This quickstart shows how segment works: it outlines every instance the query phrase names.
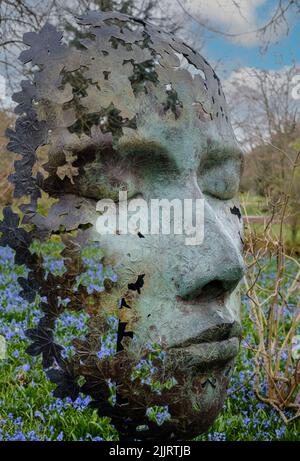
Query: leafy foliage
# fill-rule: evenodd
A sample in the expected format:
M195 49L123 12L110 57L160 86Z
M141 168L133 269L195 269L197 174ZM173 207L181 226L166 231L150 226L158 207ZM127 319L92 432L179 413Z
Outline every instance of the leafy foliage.
M0 317L1 321L0 332L6 339L8 352L6 360L0 360L0 440L117 440L118 436L108 417L99 417L96 410L89 406L90 398L79 394L75 401L67 397L60 399L52 395L53 385L43 372L40 361L26 354L26 344L24 332L33 326L39 313L38 300L34 303L29 303L20 297L17 278L26 275L23 266L14 266L12 250L3 247L0 251ZM249 310L249 301L245 296L243 301L244 323L244 343L231 378L231 382L226 403L222 412L208 433L201 436L197 439L211 441L226 440L299 440L299 421L286 427L276 411L258 400L253 390L254 378L254 360L252 350L247 347L255 336ZM61 342L66 337L72 338L75 331L85 328L80 313L69 313L62 318L62 324L57 334ZM262 281L262 287L274 278L274 266L272 261L266 267L265 275ZM95 381L93 389L101 389L100 383ZM55 253L54 247L50 245L51 250Z

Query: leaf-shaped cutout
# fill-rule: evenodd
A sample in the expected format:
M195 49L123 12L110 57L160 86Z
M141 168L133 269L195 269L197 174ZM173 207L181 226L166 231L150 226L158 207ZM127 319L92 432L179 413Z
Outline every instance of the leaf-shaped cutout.
M79 394L80 388L77 382L77 377L74 371L72 366L67 366L62 369L58 369L52 368L46 372L48 377L51 382L56 384L57 386L53 393L54 396L62 399L66 397L70 397L74 402Z
M54 360L59 361L61 357L61 352L64 348L53 341L53 334L52 330L39 326L38 328L30 329L25 332L26 336L34 341L26 350L27 353L34 356L42 354L43 358L43 368L49 368L53 364Z
M31 303L35 300L37 289L38 291L38 285L37 281L33 279L33 273L30 273L27 280L25 277L20 277L17 279L22 289L20 292L20 296L24 299Z
M22 51L18 59L25 64L32 61L32 65L39 65L47 63L51 54L58 51L61 46L61 42L63 35L60 31L59 33L54 26L48 23L46 23L39 33L31 32L25 33L23 36L23 41L26 45L31 46L29 50Z

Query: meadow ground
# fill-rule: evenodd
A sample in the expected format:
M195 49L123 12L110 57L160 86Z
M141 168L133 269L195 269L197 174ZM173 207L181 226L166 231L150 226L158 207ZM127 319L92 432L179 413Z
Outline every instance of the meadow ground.
M28 343L23 331L34 326L41 315L36 303L29 304L20 297L17 278L24 274L24 268L14 265L12 251L7 248L0 248L0 335L5 336L7 343L7 358L0 361L0 440L118 440L117 434L107 418L100 418L93 409L88 406L90 399L80 395L74 403L69 399L60 400L52 396L53 386L44 375L40 359L28 356L25 351ZM244 337L240 353L233 372L227 400L222 412L213 426L207 434L199 436L197 440L219 441L260 440L270 441L275 440L300 440L300 420L286 427L275 410L257 400L253 390L253 353L246 347L254 333L247 300L244 296L243 301ZM85 332L86 321L85 314L66 312L59 321L57 331L58 339L68 347L71 343L71 338L78 335L78 331ZM52 272L54 268L59 271L63 268L52 247L48 254L48 262ZM272 261L261 283L271 283L273 276Z

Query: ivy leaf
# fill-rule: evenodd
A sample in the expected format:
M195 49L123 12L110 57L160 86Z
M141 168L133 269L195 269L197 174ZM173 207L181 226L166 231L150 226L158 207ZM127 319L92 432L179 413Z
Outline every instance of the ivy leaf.
M12 99L14 101L18 103L18 105L15 109L14 112L17 114L21 114L25 113L28 114L32 114L33 109L32 108L32 101L35 95L36 89L35 85L32 84L31 81L27 80L22 80L21 82L21 86L22 90L13 94Z
M48 23L46 23L39 33L31 32L25 33L23 36L23 41L26 45L31 46L29 50L22 51L18 59L25 64L31 61L33 65L46 64L49 60L49 55L60 49L61 45L61 40L63 36L62 32L58 32L54 26Z
M38 283L34 280L33 276L34 277L33 273L29 273L28 278L28 279L24 277L20 277L17 279L22 289L22 291L20 291L20 296L24 299L28 301L29 303L34 302L38 288Z
M62 399L66 397L70 397L74 402L79 394L80 388L77 382L77 377L72 367L66 367L63 370L59 369L55 369L53 368L47 371L46 373L48 377L51 382L57 384L57 386L53 393L55 397Z
M98 376L93 370L92 374L85 375L85 383L81 387L80 391L86 395L91 395L94 400L101 401L101 407L107 402L110 395L109 387L106 380L99 374Z
M26 263L32 260L33 256L28 249L32 240L31 232L26 232L25 229L18 228L19 220L19 216L12 211L11 207L5 207L3 211L3 216L4 218L2 222L0 222L0 232L2 232L2 235L0 239L0 246L9 246L15 250L15 263L19 265Z
M58 304L57 299L57 294L53 295L51 293L46 297L48 298L47 302L41 302L40 307L42 311L43 311L45 315L40 319L39 324L40 327L45 328L53 329L55 326L55 322L56 320L63 311L65 307L61 304L61 305ZM53 293L57 293L54 291L53 289Z
M9 128L5 132L5 134L10 140L7 146L7 150L20 154L24 156L34 156L35 150L41 145L45 142L45 137L47 132L46 127L46 121L38 121L35 113L28 116L23 116L18 118L16 122L15 131Z
M20 219L18 215L12 211L11 207L5 207L3 210L3 216L4 218L2 222L0 222L0 231L4 232L9 229L13 229L17 228L19 223Z
M14 197L16 198L20 198L26 195L32 195L36 190L35 181L34 183L34 178L31 177L31 168L24 168L24 169L17 173L16 173L9 175L8 179L10 183L14 185Z
M39 326L38 328L30 329L25 332L26 336L34 341L26 350L29 355L36 356L42 353L43 359L43 367L48 368L52 365L55 359L60 359L61 352L63 349L63 347L53 342L53 332L49 329Z

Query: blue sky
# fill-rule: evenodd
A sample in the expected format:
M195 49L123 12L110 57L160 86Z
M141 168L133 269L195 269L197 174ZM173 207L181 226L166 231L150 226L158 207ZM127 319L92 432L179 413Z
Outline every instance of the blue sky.
M217 63L221 60L221 64L217 65L217 72L224 77L229 74L232 70L243 67L253 67L272 70L279 69L287 65L292 65L293 61L300 64L300 48L299 44L300 30L300 15L296 15L291 12L288 17L290 29L288 36L284 29L269 46L265 52L262 52L261 47L262 42L258 40L252 40L251 44L247 43L247 35L242 38L243 44L239 44L223 36L209 32L204 33L204 45L200 52L212 63ZM203 14L208 16L212 26L230 32L236 32L243 27L242 20L238 19L236 15L240 15L237 10L235 15L228 11L214 10L205 12L205 3L215 4L218 0L208 0L200 5L202 0L190 0L189 6L189 10L196 18L198 13L203 20ZM251 31L263 24L270 18L274 9L277 4L277 0L238 0L238 2L253 2L254 6L246 11L244 29ZM199 44L203 35L203 30L196 21L189 21L188 27L193 33L193 41L197 43L197 35L199 35Z
M200 51L215 68L222 79L227 79L233 70L249 67L270 70L279 70L285 66L290 66L294 62L300 65L300 48L299 44L300 30L300 14L291 11L288 18L290 29L289 34L284 30L277 36L275 42L271 43L265 52L261 52L261 43L254 34L240 36L241 44L221 35L206 31L202 28L196 20L191 20L189 15L185 14L176 1L181 1L192 16L219 30L223 30L232 33L237 33L255 30L270 19L279 0L159 0L163 12L174 14L174 19L181 23L188 34L190 44L196 48L198 43L204 43ZM3 90L4 82L0 80L0 95ZM241 11L241 15L234 5L239 4ZM289 0L282 0L283 4L287 4Z
M293 28L288 36L284 35L279 39L278 43L271 44L265 52L261 51L259 46L255 45L250 47L239 45L231 42L222 36L206 38L206 42L201 53L206 56L209 60L216 61L222 60L224 66L228 72L238 67L254 67L262 69L279 69L286 65L291 65L293 62L300 63L300 45L299 41L300 33L300 21Z

